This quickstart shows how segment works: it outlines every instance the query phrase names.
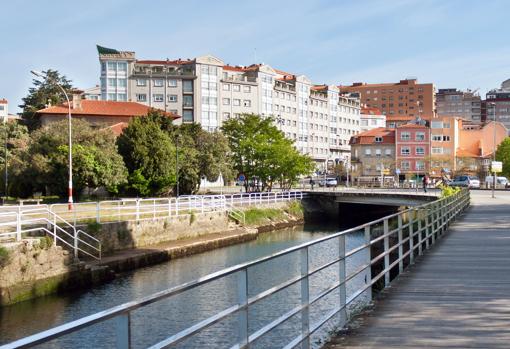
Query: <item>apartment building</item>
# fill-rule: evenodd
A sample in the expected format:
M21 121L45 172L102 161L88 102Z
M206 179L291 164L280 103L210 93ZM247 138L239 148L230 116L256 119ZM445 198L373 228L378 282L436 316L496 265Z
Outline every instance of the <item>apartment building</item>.
M361 109L360 120L360 132L367 131L376 128L381 128L387 127L386 122L386 116L382 114L380 110L376 108L363 106Z
M339 86L341 92L346 92L359 94L360 102L368 107L378 108L387 118L387 123L393 126L404 124L418 117L429 120L435 116L435 88L433 84L429 83L418 83L417 79L413 78L409 78L395 83L390 83L370 84L358 82L348 86Z
M504 81L499 89L494 89L490 91L486 94L486 100L482 104L482 121L493 121L494 119L504 124L507 129L510 129L510 79Z
M350 156L349 138L359 132L360 104L358 98L341 95L337 86L314 85L306 76L281 71L265 64L253 64L249 66L232 66L215 57L208 55L191 59L163 60L137 60L134 52L113 50L98 46L99 59L101 67L101 96L103 100L133 101L183 116L181 122L198 122L204 129L212 131L220 127L224 120L246 113L254 113L275 118L276 125L288 138L293 139L298 150L309 155L324 169L330 163L349 160Z
M430 130L427 126L420 124L410 123L396 128L395 139L396 156L395 158L396 166L400 171L400 180L404 180L406 176L419 175L423 175L428 172L429 164L428 166L430 151Z
M374 177L381 176L382 170L389 170L392 176L394 174L395 166L395 130L386 128L377 128L357 134L351 138L350 143L352 150L352 159L353 173L360 177Z
M9 114L9 105L8 100L4 99L0 99L0 121L4 122L12 120L16 120L20 119L20 115Z
M481 123L481 97L475 92L469 90L463 91L452 88L447 89L439 89L436 94L437 112L437 116L442 117L442 116L459 117L474 122Z

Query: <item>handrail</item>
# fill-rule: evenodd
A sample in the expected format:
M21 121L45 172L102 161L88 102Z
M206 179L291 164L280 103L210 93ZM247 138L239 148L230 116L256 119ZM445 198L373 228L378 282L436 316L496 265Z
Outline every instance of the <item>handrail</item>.
M416 255L420 255L445 233L448 226L469 204L469 192L464 190L455 195L419 206L349 229L286 249L250 262L239 264L137 300L120 305L112 308L19 340L0 348L23 348L43 343L115 317L123 326L117 326L118 343L130 343L129 321L124 320L134 310L187 291L233 274L238 275L238 303L231 306L195 324L156 343L151 347L158 348L179 342L235 313L239 314L247 312L250 306L263 299L297 283L301 283L301 304L267 324L253 333L249 334L246 316L240 316L236 323L240 331L246 335L236 347L245 347L287 320L295 314L301 313L302 332L286 346L290 348L300 343L308 347L310 335L336 314L340 313L342 326L347 320L347 306L367 291L371 295L373 287L379 280L384 280L383 288L391 284L390 271L395 270L400 274L404 269L404 260L408 258L410 264L414 263ZM301 253L301 273L280 284L268 288L249 298L246 287L249 276L248 269L256 266L291 253ZM309 248L324 241L338 241L339 254L331 260L313 269L310 269ZM328 285L312 298L309 297L309 276L335 264L339 265L339 281ZM336 306L315 323L310 324L309 307L336 289L340 291L340 305ZM349 233L364 231L366 241L363 245L347 251L345 247L345 238ZM366 251L366 261L358 268L346 274L346 258L362 251ZM346 296L346 283L364 272L366 279L365 283L349 297ZM374 227L378 227L382 222L384 239L371 239L371 233ZM371 247L384 242L384 250L376 256L371 255ZM376 263L383 263L382 271L372 277L371 270ZM398 218L398 229L389 229L389 223L392 218ZM389 253L398 251L398 258L390 263ZM402 224L408 217L410 221L405 228ZM395 236L396 241L390 243L389 236Z

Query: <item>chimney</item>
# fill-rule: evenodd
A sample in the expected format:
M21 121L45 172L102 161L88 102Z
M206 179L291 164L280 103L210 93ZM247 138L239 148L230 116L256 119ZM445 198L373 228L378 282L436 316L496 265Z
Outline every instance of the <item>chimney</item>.
M72 108L75 109L81 109L81 101L82 99L81 94L73 94L72 99Z

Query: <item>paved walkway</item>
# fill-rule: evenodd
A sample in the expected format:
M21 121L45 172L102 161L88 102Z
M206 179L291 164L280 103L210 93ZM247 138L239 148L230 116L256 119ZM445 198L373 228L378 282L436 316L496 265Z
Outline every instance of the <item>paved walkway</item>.
M359 319L357 329L349 330L346 336L335 338L327 348L454 348L510 348L510 193L496 192L496 199L490 198L491 192L472 191L472 206L462 218L454 224L446 235L391 286L377 302L373 311Z

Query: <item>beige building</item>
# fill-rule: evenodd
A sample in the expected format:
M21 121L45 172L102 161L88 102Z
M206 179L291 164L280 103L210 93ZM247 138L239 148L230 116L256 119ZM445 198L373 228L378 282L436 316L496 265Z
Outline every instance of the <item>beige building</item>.
M248 66L230 66L214 56L207 55L192 59L162 60L137 60L134 52L118 51L97 46L101 68L101 95L103 100L133 101L174 113L182 116L182 122L198 122L204 129L212 131L220 127L224 120L246 113L254 113L275 118L276 124L287 137L295 141L295 145L303 154L308 154L318 163L318 167L325 168L326 164L349 160L350 156L349 138L359 132L360 103L357 98L342 95L336 86L316 86L305 76L285 72L264 64L255 64Z

